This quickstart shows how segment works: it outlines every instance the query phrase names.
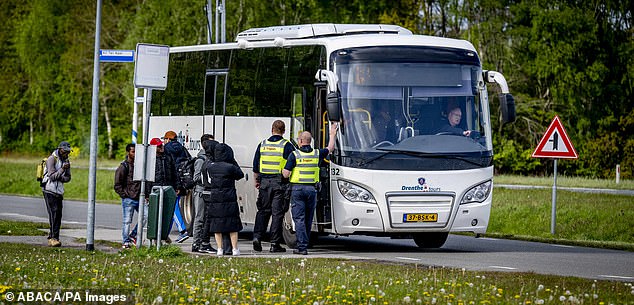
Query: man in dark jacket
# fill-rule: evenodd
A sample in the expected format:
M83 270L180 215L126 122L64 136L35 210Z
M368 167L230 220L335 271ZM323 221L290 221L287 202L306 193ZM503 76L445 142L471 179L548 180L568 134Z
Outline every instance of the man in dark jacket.
M134 212L138 212L141 181L133 181L134 171L135 149L135 144L128 144L126 147L126 158L115 171L114 184L114 190L120 197L122 201L123 218L122 229L122 238L123 248L130 248L132 244L136 244L137 229L138 225L130 232L130 227L133 220ZM147 212L143 214L147 217L148 213Z
M163 142L158 138L154 138L150 141L150 145L156 146L155 180L151 183L147 183L145 184L150 187L146 188L146 193L150 193L152 186L172 186L178 195L179 185L175 164L173 160L169 155L165 153ZM183 227L179 227L180 235L178 236L186 235L187 231ZM177 205L175 209L179 209ZM171 232L171 224L169 229Z
M174 162L176 170L178 169L181 163L190 159L191 156L185 147L178 141L176 132L170 130L166 132L163 138L164 144L164 151ZM181 243L190 237L188 232L187 232L185 223L181 213L180 208L176 208L170 225L170 229L175 222L180 233L176 240L177 243ZM175 189L177 196L177 207L181 206L179 203L182 198L187 197L187 190L180 186L180 181L177 174L177 179L179 183L179 188Z

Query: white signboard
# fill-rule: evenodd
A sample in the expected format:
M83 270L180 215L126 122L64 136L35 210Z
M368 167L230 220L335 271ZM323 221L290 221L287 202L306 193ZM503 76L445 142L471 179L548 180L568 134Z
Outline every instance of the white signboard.
M169 47L164 45L160 45L142 44L137 44L134 78L134 86L137 88L164 90L167 85L167 80L169 60Z
M141 181L143 177L142 176L143 171L142 171L144 159L144 148L143 144L135 144L135 163L133 177L133 181ZM150 145L148 146L147 159L146 172L145 177L146 181L154 181L155 175L156 151L156 146Z

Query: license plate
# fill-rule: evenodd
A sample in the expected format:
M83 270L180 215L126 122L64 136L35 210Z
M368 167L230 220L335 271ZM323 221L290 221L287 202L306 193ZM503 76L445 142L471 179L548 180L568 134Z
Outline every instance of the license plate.
M427 213L425 214L404 214L403 217L403 221L406 222L437 222L438 218L438 214L436 213Z

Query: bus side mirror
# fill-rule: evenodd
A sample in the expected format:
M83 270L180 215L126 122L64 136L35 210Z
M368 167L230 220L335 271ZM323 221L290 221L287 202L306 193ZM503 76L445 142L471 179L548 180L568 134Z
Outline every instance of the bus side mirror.
M326 106L327 108L328 113L329 121L333 121L338 122L341 120L341 98L340 94L337 90L336 92L331 92L327 94Z
M516 114L515 103L514 97L509 93L503 93L499 95L501 112L502 112L502 123L503 125L514 122L516 118Z

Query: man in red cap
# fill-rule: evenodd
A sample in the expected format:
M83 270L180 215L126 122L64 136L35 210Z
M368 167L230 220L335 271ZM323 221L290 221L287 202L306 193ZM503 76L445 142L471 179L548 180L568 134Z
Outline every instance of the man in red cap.
M150 141L150 145L156 146L155 179L153 183L148 183L149 188L146 188L146 192L150 193L151 188L154 186L172 186L178 195L179 186L175 164L173 160L169 155L165 153L163 142L158 138L154 138ZM170 228L171 231L171 225Z

